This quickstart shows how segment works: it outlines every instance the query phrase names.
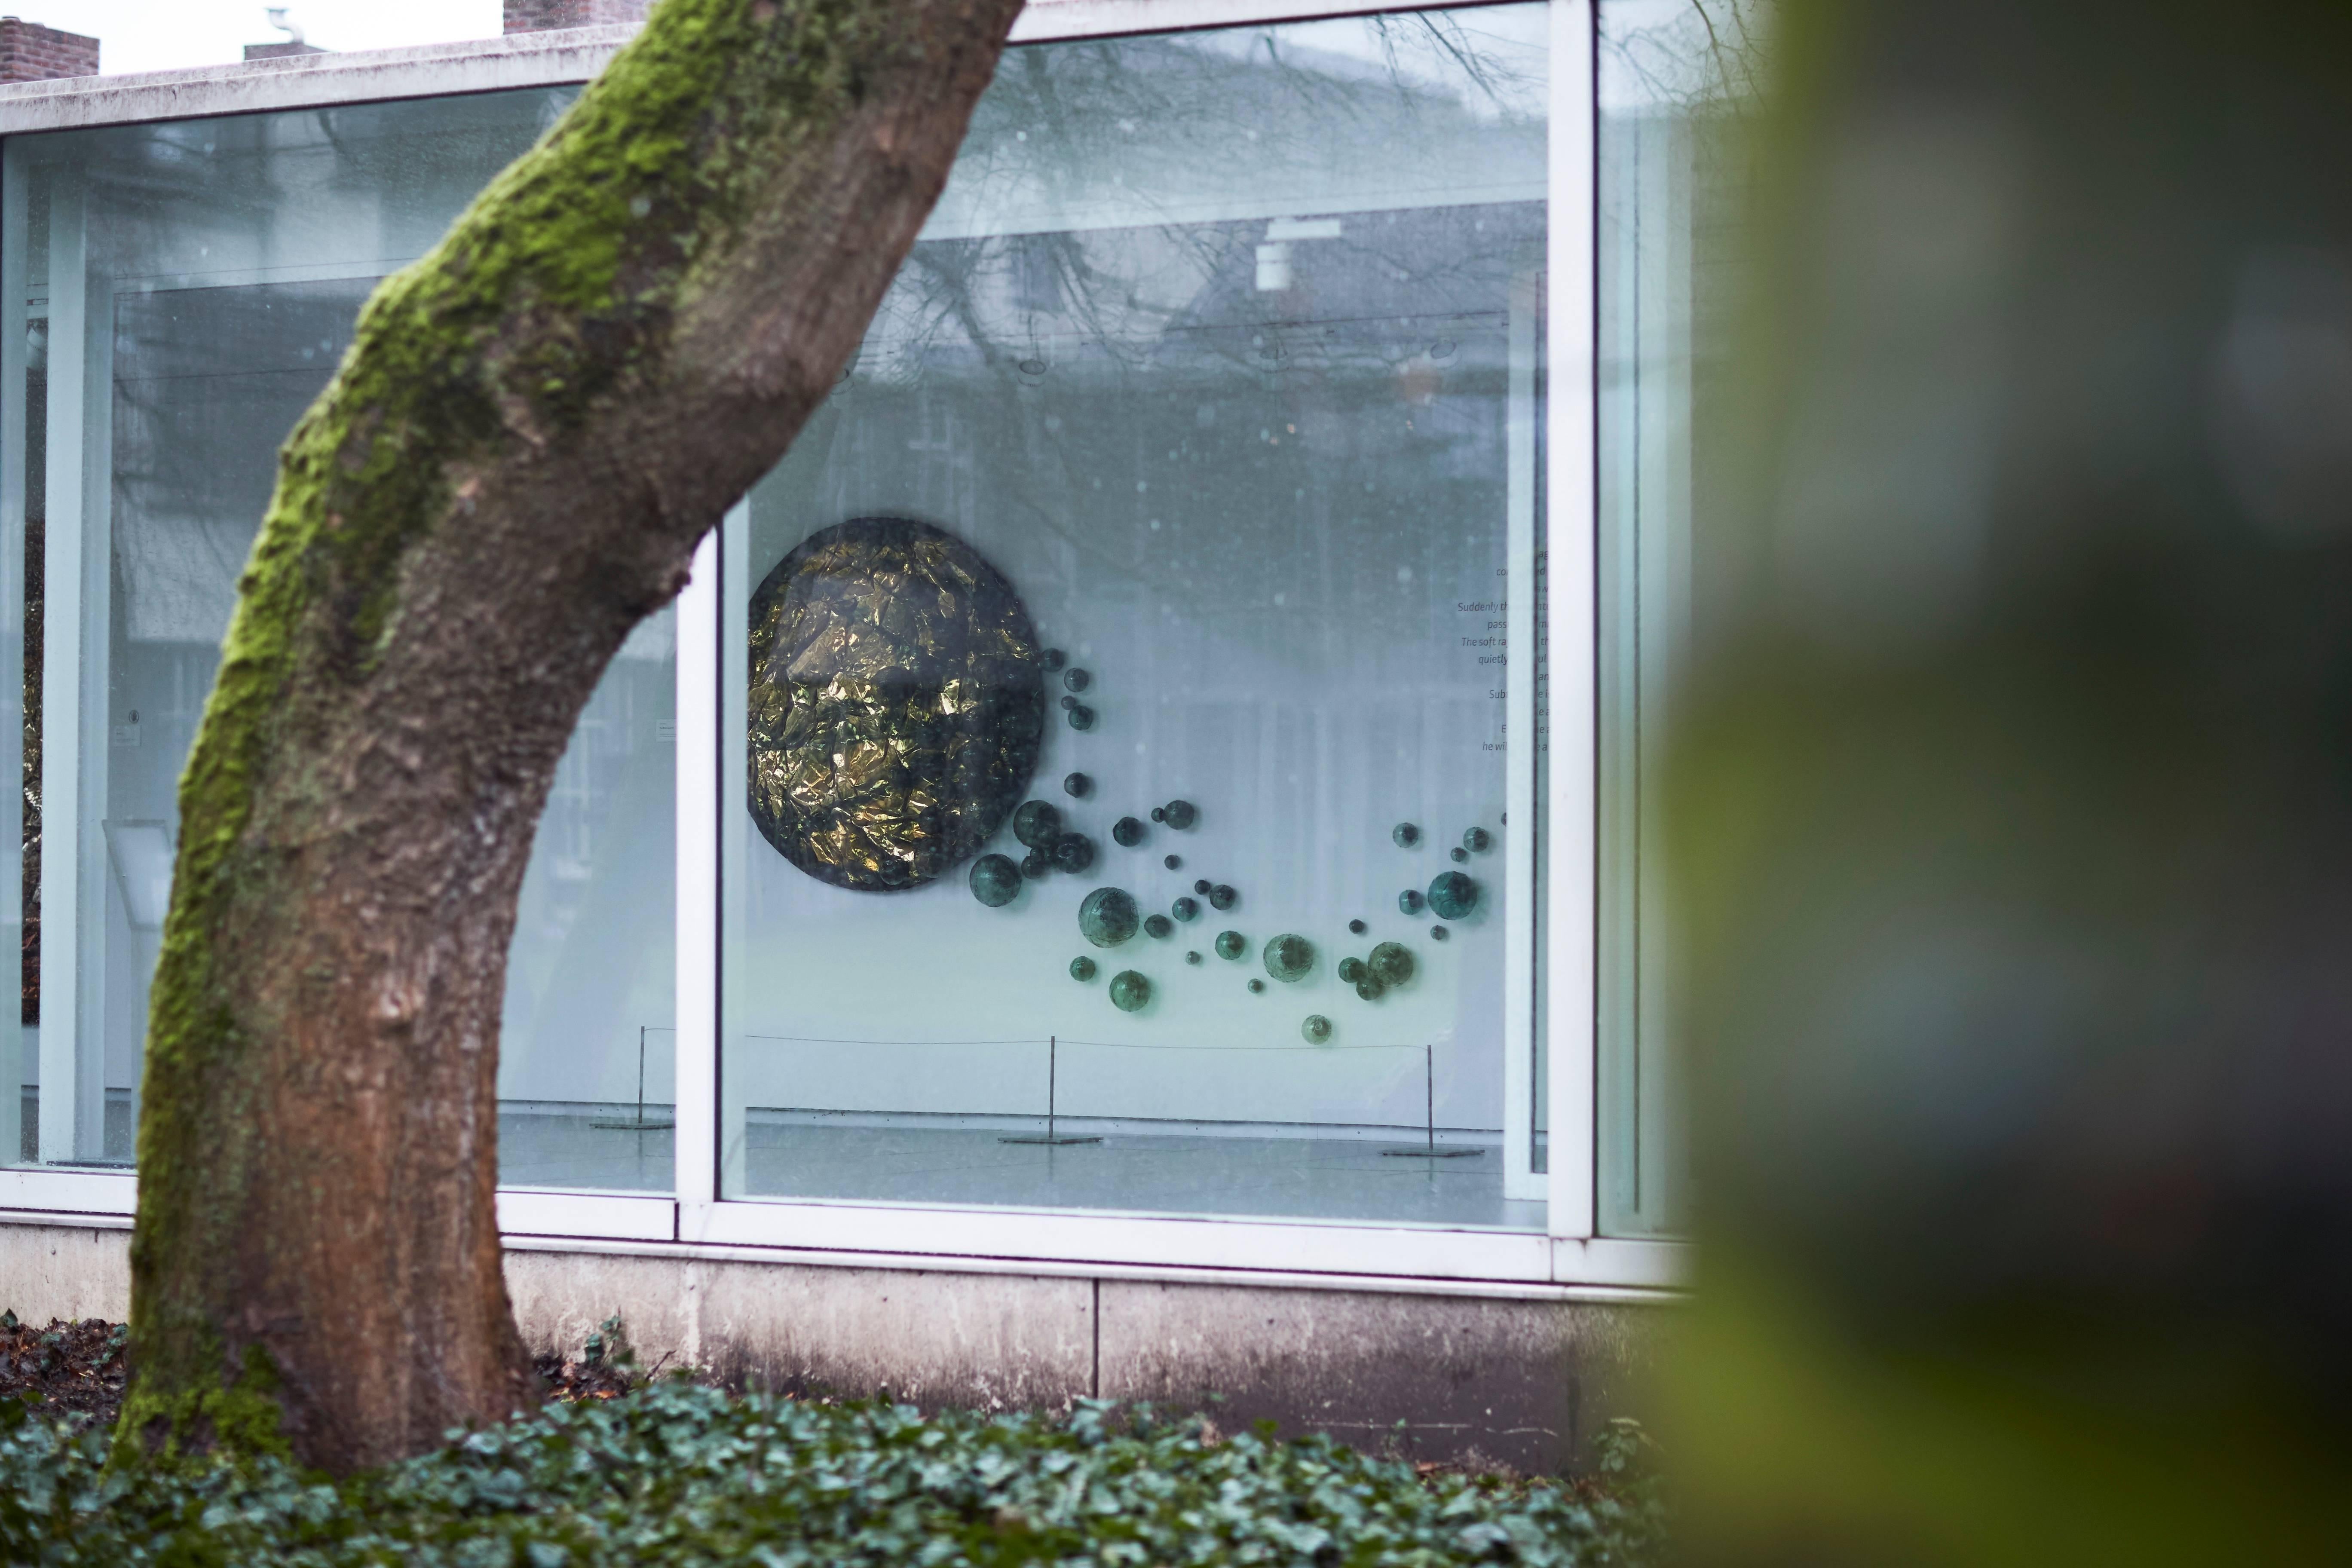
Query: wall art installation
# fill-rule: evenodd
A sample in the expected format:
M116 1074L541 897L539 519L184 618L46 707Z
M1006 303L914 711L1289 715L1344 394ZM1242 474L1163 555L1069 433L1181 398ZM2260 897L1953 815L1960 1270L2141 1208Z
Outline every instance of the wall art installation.
M962 862L987 842L1025 792L1038 759L1045 713L1043 661L1028 613L1010 584L971 546L934 525L900 518L864 517L817 532L793 549L761 581L750 604L749 805L761 834L790 862L815 879L858 891L896 891L919 887Z

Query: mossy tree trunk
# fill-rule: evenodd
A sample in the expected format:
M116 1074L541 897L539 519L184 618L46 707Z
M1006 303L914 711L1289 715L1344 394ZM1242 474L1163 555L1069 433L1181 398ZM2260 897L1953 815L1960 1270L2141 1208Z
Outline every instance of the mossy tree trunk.
M668 0L541 144L494 182L435 251L377 290L336 379L291 434L181 791L182 844L150 1022L132 1260L135 1371L120 1440L151 1451L262 1447L340 1472L425 1449L454 1424L504 1418L535 1393L503 1285L494 1211L497 1048L507 952L533 830L574 721L626 633L679 591L696 542L782 451L845 363L930 208L1018 8L1018 0Z

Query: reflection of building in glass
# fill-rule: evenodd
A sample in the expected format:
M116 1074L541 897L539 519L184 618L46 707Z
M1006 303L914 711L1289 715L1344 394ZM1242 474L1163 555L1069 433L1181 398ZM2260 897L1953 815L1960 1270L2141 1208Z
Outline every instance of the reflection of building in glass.
M1739 75L1681 0L1602 0L1596 27L1531 4L1133 35L1134 10L1033 4L936 208L854 360L775 471L731 510L681 604L643 625L606 673L552 782L518 910L498 1058L508 1223L562 1248L638 1247L667 1270L692 1247L761 1248L1013 1281L998 1330L1061 1323L1066 1286L1095 1326L1076 1393L1149 1391L1119 1370L1120 1295L1271 1271L1451 1296L1652 1290L1672 1279L1683 1195L1644 759L1706 591L1691 525L1711 491L1691 455L1718 339ZM484 50L263 63L119 90L100 109L0 98L0 688L21 785L0 828L22 1003L0 1044L25 1085L0 1128L22 1207L125 1205L148 984L177 832L175 790L286 431L335 371L361 301L551 124L620 36L627 0L509 0L507 40ZM777 853L747 807L751 605L761 579L813 535L876 516L937 527L999 571L1029 618L1043 720L990 822L887 895L832 885ZM1489 1379L1463 1419L1496 1454L1574 1423ZM913 797L884 830L933 820Z

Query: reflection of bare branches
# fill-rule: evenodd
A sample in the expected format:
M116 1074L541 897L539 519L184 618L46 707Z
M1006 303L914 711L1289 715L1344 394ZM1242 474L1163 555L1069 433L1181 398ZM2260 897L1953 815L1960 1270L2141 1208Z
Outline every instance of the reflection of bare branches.
M1743 115L1761 100L1769 78L1768 0L1681 0L1674 6L1636 6L1614 16L1604 9L1598 35L1605 75L1616 77L1619 94L1689 114L1712 111Z

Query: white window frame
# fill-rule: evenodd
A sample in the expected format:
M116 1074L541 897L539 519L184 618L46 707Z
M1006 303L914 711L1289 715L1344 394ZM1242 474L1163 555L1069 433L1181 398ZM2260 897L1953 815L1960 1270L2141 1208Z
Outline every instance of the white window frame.
M516 1241L642 1250L1003 1271L1007 1268L1284 1280L1628 1298L1681 1284L1686 1248L1674 1240L1602 1237L1597 1226L1596 797L1598 781L1595 384L1596 305L1594 0L1551 0L1546 446L1550 797L1543 842L1549 1033L1549 1173L1537 1177L1549 1217L1544 1232L1406 1225L896 1205L719 1195L720 714L719 537L705 539L678 605L676 1184L673 1194L500 1189L500 1226ZM327 55L250 68L42 83L0 91L0 134L567 84L588 79L628 36L629 28L597 28L357 56ZM1016 45L1452 7L1434 0L1032 0L1012 33ZM0 1169L0 1210L118 1224L135 1208L136 1175L81 1171ZM1534 735L1535 594L1517 558L1508 598L1513 742ZM1513 959L1507 984L1533 996L1533 940ZM0 433L0 451L22 454L19 406ZM1514 799L1534 800L1515 770Z

